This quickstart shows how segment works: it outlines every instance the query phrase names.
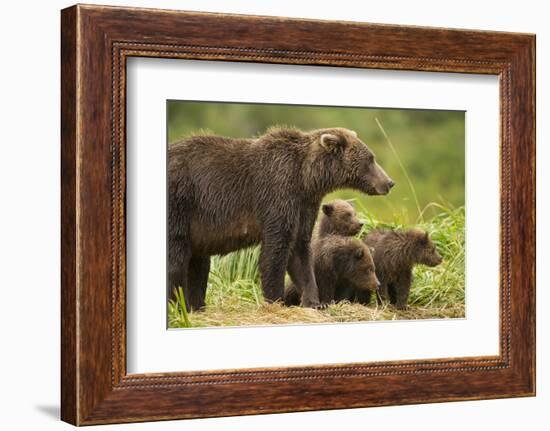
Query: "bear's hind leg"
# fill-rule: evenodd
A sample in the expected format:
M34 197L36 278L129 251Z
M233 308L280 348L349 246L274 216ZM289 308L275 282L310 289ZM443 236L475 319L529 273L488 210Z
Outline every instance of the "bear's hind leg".
M186 298L188 302L188 308L195 310L199 310L205 306L205 298L209 273L210 267L210 256L204 257L192 257L189 264L188 279L187 290L188 288L188 294Z
M183 241L177 241L169 239L168 273L167 290L167 300L174 299L174 289L181 287L183 290L187 306L187 310L190 311L188 289L188 281L189 265L191 257L191 252L189 248L184 245Z

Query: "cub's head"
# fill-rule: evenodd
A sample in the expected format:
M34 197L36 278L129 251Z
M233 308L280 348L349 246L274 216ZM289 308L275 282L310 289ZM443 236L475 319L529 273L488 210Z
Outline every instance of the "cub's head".
M329 233L347 236L353 236L359 233L363 225L363 223L359 220L353 207L350 203L344 200L335 200L324 204L321 206L323 214L321 221L321 227L322 233Z
M442 261L442 257L438 252L435 245L429 236L427 232L417 228L408 231L409 236L414 245L414 259L415 263L423 264L432 267L439 265Z
M342 128L319 129L313 133L319 148L324 150L324 156L330 163L325 164L333 171L328 173L336 179L335 187L350 187L371 195L386 195L394 185L393 181L376 161L374 153L362 142L354 131Z
M347 259L345 271L345 278L348 283L357 289L362 290L366 290L372 292L376 292L380 284L375 272L375 267L370 248L360 240L353 238L349 238L346 245L347 251Z

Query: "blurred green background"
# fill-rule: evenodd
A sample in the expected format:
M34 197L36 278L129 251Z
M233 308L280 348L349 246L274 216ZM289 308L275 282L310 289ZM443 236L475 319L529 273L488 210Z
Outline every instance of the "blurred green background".
M276 125L294 126L304 131L318 128L343 127L354 130L376 155L380 164L397 184L388 196L372 197L350 190L340 190L326 197L325 201L336 197L355 200L356 207L365 209L382 221L399 221L404 224L412 224L422 219L426 220L441 211L434 202L448 208L463 206L465 202L465 112L458 111L358 108L206 102L168 101L167 106L168 125L167 130L169 143L191 135L204 132L231 137L253 137L263 134L268 127ZM380 122L390 141L385 138L375 119ZM424 210L421 218L418 209Z

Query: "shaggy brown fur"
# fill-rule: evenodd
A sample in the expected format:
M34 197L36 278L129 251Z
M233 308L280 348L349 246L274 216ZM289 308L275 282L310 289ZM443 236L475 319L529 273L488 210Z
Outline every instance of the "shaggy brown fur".
M169 234L168 281L167 287L169 297L174 287L183 286L188 308L195 309L203 308L211 255L223 254L262 242L260 261L262 290L267 301L276 301L283 298L285 269L303 293L302 305L313 307L319 306L318 292L313 272L310 243L314 223L323 196L339 188L353 188L372 195L386 195L394 183L376 162L373 153L352 131L340 128L324 129L302 132L296 129L276 128L255 139L235 139L216 136L195 136L170 145L168 152L168 179L169 201L168 230Z
M358 220L353 206L348 202L344 200L334 200L321 206L322 213L319 221L314 231L312 239L312 248L314 252L324 245L318 241L330 235L351 236L358 234L364 224ZM289 283L285 288L285 295L284 299L286 305L299 305L301 294L298 287L293 283Z
M369 248L361 240L351 237L329 234L315 241L313 247L313 255L315 275L319 291L319 298L322 305L327 305L333 302L348 298L352 292L360 291L368 293L375 292L379 285L375 272L375 266ZM300 294L292 280L285 289L285 305L299 305Z
M331 246L330 242L321 241L329 235L340 236L352 236L357 235L363 226L363 223L357 218L354 207L347 201L339 199L321 205L321 217L313 233L311 244L314 256L321 256L323 247ZM294 283L290 282L285 288L285 295L284 299L286 305L300 305L300 293ZM340 290L333 286L331 288L334 291L328 295L320 295L329 297L329 302L335 299L335 293ZM328 292L328 287L319 281L316 274L317 285L319 286L320 291ZM319 263L314 259L314 265Z
M322 215L315 233L317 237L323 237L330 234L336 234L346 236L353 236L359 233L363 225L363 224L357 217L353 206L347 201L338 199L322 205L321 207L323 215Z
M381 284L379 293L382 298L387 299L398 308L402 309L407 307L408 300L412 279L412 269L414 265L419 264L430 266L437 266L442 262L442 258L437 251L428 234L420 229L415 228L408 230L373 230L364 238L364 242L375 250L373 255L376 268L376 272ZM370 295L363 292L357 292L356 301L367 305L370 301Z

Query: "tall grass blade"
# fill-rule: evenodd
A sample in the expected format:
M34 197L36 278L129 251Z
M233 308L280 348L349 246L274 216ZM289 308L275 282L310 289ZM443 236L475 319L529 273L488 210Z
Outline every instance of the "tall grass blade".
M417 195L415 188L409 176L407 171L398 154L396 150L383 127L377 117L375 120L378 126L385 138L403 173L407 181L412 193L418 212L418 219L424 222L423 214Z

